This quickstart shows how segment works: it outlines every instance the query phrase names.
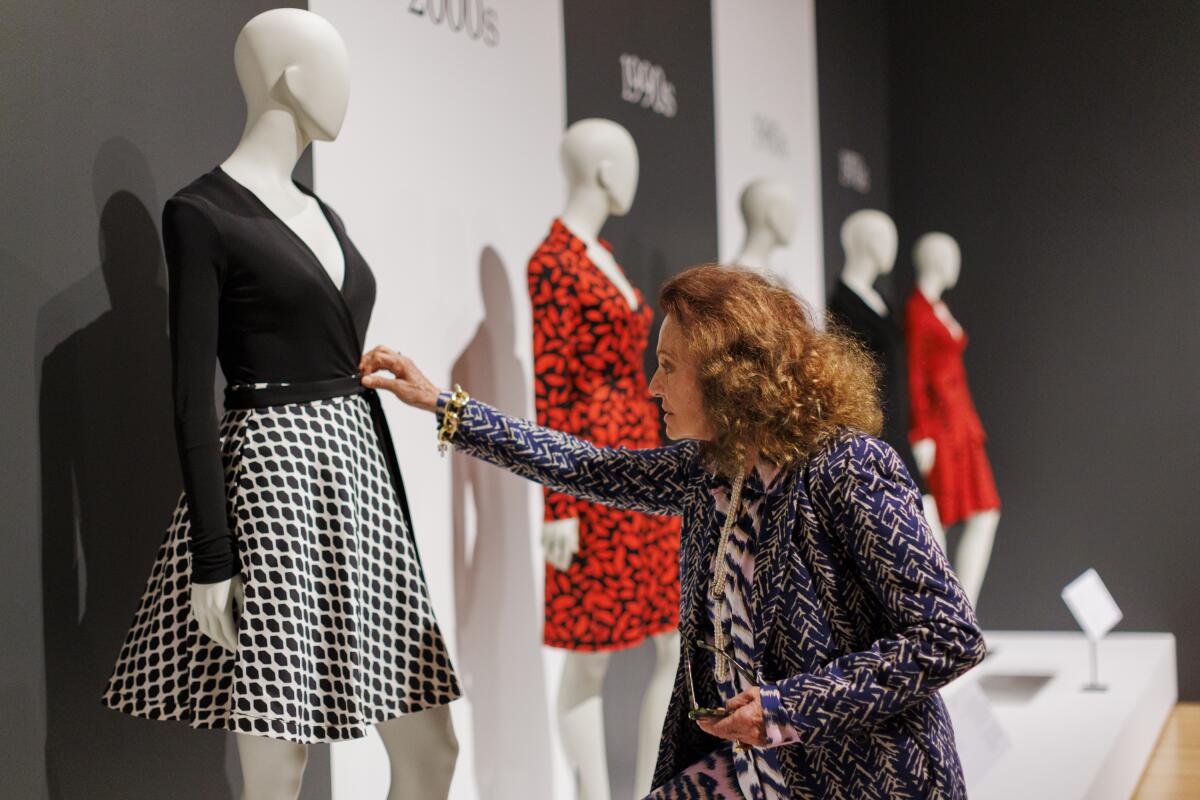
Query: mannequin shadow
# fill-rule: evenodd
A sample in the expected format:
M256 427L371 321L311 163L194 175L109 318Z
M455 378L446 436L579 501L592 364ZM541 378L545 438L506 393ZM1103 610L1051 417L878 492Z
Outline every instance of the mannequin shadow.
M481 797L552 798L551 746L543 664L539 585L530 548L531 487L525 480L474 458L453 458L453 526L459 672L471 702L476 780ZM513 291L506 268L495 250L487 246L480 255L479 274L485 316L452 368L452 379L506 413L528 417L529 394L524 366L517 357Z
M100 706L99 699L130 624L179 493L180 479L174 444L164 264L156 224L140 194L157 206L147 164L131 143L115 139L100 150L96 179L121 175L122 187L143 181L137 194L124 189L104 194L99 227L100 267L50 300L37 314L37 356L43 357L39 393L42 530L42 593L47 701L47 778L50 798L115 797L232 798L225 772L225 743L222 734L130 718ZM106 310L83 324L97 308Z

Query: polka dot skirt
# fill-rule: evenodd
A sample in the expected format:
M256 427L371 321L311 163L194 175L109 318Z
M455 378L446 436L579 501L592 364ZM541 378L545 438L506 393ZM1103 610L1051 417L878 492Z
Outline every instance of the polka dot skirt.
M101 703L140 718L187 721L195 728L217 728L303 742L335 741L363 737L369 725L451 702L461 693L432 609L414 540L400 507L364 399L352 396L318 402L227 412L221 423L222 454L226 472L231 529L237 541L246 602L238 621L238 652L231 655L200 633L190 613L189 510L182 496Z

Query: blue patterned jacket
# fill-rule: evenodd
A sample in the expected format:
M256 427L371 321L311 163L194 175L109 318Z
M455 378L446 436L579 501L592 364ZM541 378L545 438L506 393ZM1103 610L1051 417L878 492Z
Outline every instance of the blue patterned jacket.
M898 456L885 442L846 430L790 474L786 502L775 503L763 521L756 548L751 611L759 682L777 684L786 721L800 732L800 742L779 748L780 760L792 797L866 800L908 798L964 798L966 793L949 717L937 690L981 661L986 649L973 612L925 522L919 494ZM562 492L620 508L681 516L681 631L687 639L701 637L708 626L703 602L721 524L710 489L716 479L704 469L696 442L648 450L602 449L578 438L505 415L477 401L467 403L454 443L456 448ZM680 666L666 716L654 783L660 785L722 744L687 718L690 703ZM692 647L694 682L702 705L719 705L710 657Z

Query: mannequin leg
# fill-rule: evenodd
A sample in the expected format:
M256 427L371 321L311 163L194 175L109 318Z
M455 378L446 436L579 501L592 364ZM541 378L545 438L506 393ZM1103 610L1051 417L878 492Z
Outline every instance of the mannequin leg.
M299 795L308 754L307 745L289 741L247 734L237 733L236 738L244 782L242 800L295 800Z
M946 538L944 528L940 519L940 515L935 498L932 494L922 495L922 502L924 514L933 536L941 548L944 554L946 553Z
M562 740L569 767L576 777L577 800L611 800L603 722L602 685L611 655L607 652L580 652L572 651L567 654L558 699L558 718Z
M380 723L376 726L389 756L391 780L387 800L408 800L415 798L434 800L448 796L458 754L459 746L454 730L449 706L445 705L406 715Z
M990 558L996 529L1000 518L998 510L975 513L967 519L956 554L956 572L972 606L976 606Z
M680 635L677 629L653 636L656 655L656 665L644 696L639 725L638 753L635 777L635 796L641 798L650 792L666 712L674 684L680 653Z

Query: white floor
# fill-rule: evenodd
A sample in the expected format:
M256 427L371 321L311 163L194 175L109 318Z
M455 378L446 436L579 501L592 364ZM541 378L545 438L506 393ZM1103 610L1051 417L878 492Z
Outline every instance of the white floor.
M1089 648L1082 634L1060 633L986 632L990 653L982 664L941 692L951 710L971 800L1057 800L1130 798L1177 697L1175 638L1168 633L1115 633L1100 643L1098 676L1108 691L1089 692L1082 689L1089 680Z

